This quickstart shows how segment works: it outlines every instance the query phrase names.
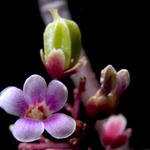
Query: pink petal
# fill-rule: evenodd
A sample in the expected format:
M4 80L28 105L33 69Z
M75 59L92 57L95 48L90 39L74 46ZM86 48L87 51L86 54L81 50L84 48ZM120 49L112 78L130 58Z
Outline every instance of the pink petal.
M57 49L52 49L52 50L49 55L45 56L44 55L43 51L41 50L40 52L43 63L45 66L49 74L52 78L61 78L62 75L64 70L65 60L65 56L63 51L59 49L55 50Z
M44 123L38 120L34 120L27 118L20 118L22 119L18 119L14 125L12 131L13 136L19 141L22 142L31 142L39 139L41 135L44 131Z
M25 101L24 96L22 90L19 89L15 87L10 87L6 88L1 92L0 97L0 107L4 109L7 113L17 116L21 116L24 115L25 111L27 108L28 107Z
M61 109L65 104L67 100L68 96L68 91L65 85L61 82L57 80L53 80L49 83L48 88L46 101L47 105L51 106L50 107L50 111L55 112Z
M34 104L39 103L45 99L47 90L47 85L44 79L44 78L39 75L32 75L28 78L27 78L24 84L23 90L25 97L26 100L28 104Z
M57 139L61 139L66 138L73 134L76 128L76 123L74 119L69 116L66 115L61 113L56 113L58 114L51 115L53 116L48 119L44 121L46 131L52 136Z
M126 134L121 134L121 135L117 137L114 141L111 146L113 147L111 148L116 148L121 146L125 144L127 142L128 138Z
M116 116L111 116L104 125L103 134L103 136L113 139L120 135L124 130L126 126L127 122L124 116L120 115Z

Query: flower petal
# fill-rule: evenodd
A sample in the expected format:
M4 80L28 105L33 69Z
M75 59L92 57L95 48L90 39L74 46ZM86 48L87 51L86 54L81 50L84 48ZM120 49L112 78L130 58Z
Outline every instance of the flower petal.
M61 49L57 49L57 51L55 48L51 50L50 54L46 55L45 56L42 50L40 52L43 63L45 66L49 74L52 78L61 78L62 75L64 70L65 61L65 57L64 53Z
M127 122L124 116L123 115L120 115L116 116L111 116L104 125L104 136L112 138L116 138L118 136L122 133L123 133L124 130L126 126Z
M14 125L12 131L13 136L19 141L22 142L31 142L39 139L41 135L44 131L44 123L42 121L29 119L30 118L21 118L17 120Z
M117 148L125 144L128 140L127 134L123 134L125 133L122 134L119 136L112 142L111 147L113 148Z
M32 75L28 78L27 78L24 84L23 90L25 97L26 100L28 104L32 104L39 103L43 100L45 99L47 90L47 85L44 79L44 78L39 75Z
M22 90L19 89L15 87L8 87L6 88L1 92L0 97L0 107L4 109L7 113L17 116L21 116L24 115L26 108L28 107L25 101L24 96Z
M44 121L46 131L52 136L57 139L61 139L69 137L72 133L73 134L76 128L76 123L74 119L69 116L66 115L61 113L56 113L58 114L51 115L53 116L48 119Z
M50 111L55 112L61 109L65 104L67 100L68 96L68 91L65 85L59 81L57 80L53 80L49 83L48 88L48 90L46 100L47 105L51 106L50 107Z

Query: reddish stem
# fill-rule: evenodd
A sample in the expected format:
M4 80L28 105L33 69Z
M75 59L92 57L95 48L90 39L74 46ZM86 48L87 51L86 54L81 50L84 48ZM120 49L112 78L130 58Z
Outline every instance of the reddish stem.
M19 150L45 150L49 148L53 148L57 149L55 148L64 149L71 149L70 145L69 145L65 143L56 143L58 144L54 143L20 143L19 146Z
M87 58L84 56L82 56L79 60L77 64L73 67L69 69L64 72L63 73L62 78L67 77L76 73L83 69L83 66L84 68L87 63Z
M45 150L50 149L54 149L58 150L56 149L63 150L78 150L78 147L76 147L72 146L69 142L53 142L43 137L40 137L42 138L38 141L41 143L20 143L18 147L19 150Z
M73 113L73 106L72 105L67 103L65 106L65 108L67 111L68 112L72 115Z
M74 101L74 105L73 106L69 104L66 104L65 108L72 116L75 120L78 120L79 118L80 109L80 105L82 100L82 96L85 90L86 78L84 77L85 78L80 78L80 80L79 87L74 89L73 92Z
M73 93L74 97L74 101L73 112L72 110L73 113L72 114L73 118L77 120L78 118L79 120L80 106L82 98L82 95L85 90L86 78L81 78L80 80L79 87L75 89L74 89Z

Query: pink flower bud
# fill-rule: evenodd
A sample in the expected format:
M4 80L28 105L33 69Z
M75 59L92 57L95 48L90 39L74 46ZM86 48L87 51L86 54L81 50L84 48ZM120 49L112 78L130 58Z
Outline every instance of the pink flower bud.
M122 146L127 143L129 138L131 135L131 129L127 129L125 130L127 122L126 118L122 115L113 115L111 116L110 116L102 126L102 131L101 140L103 144L104 147L107 148L105 147L117 148L121 146Z

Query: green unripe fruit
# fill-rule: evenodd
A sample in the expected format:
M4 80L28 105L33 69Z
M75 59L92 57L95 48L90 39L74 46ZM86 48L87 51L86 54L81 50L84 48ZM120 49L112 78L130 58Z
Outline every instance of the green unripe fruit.
M56 9L50 10L51 13L53 18L53 22L47 25L47 26L44 33L44 53L48 58L48 56L51 52L54 49L58 50L58 49L63 51L65 57L65 61L64 70L68 69L74 66L78 61L80 55L81 49L81 34L78 25L74 22L64 18L60 17Z

